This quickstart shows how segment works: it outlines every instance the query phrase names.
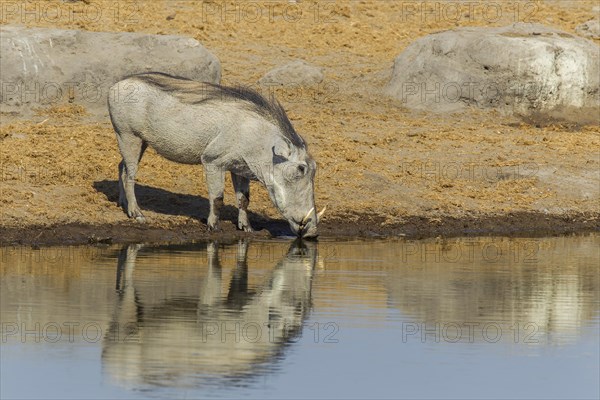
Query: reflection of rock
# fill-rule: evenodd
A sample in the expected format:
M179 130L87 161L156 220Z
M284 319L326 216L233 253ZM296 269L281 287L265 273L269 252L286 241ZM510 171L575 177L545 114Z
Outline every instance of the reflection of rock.
M270 86L278 85L285 86L291 85L308 86L315 85L321 83L324 78L323 73L321 68L310 64L302 60L298 60L275 68L266 73L259 81L259 85Z
M105 370L123 386L132 387L143 385L203 385L203 379L237 379L256 374L277 360L285 346L301 332L303 322L307 316L311 305L311 288L312 274L316 260L316 244L292 244L287 254L276 266L265 283L252 292L248 288L247 243L239 242L237 253L237 265L232 275L227 294L222 293L222 274L217 245L211 243L208 248L208 273L198 288L197 295L186 295L177 291L178 281L160 281L132 279L138 247L130 246L122 250L117 273L119 299L110 328L104 339L102 360Z
M600 61L598 57L598 46L592 41L561 31L537 24L518 23L513 25L499 28L484 28L472 27L440 32L422 37L411 44L396 58L391 79L386 92L401 101L406 107L437 112L451 112L465 110L472 106L480 108L492 108L540 123L562 120L578 123L597 124L600 78Z
M464 246L468 242L428 243L422 244L423 248L414 250L407 266L393 270L387 280L387 287L391 302L411 321L417 324L410 329L417 330L416 337L420 339L423 326L433 330L436 326L449 328L448 336L454 336L456 326L462 327L462 341L468 341L468 324L476 324L474 342L487 340L482 334L483 327L490 326L490 336L494 337L497 326L502 329L502 340L515 341L515 330L519 332L519 342L524 342L527 335L536 332L530 337L542 342L545 335L559 334L552 337L554 344L576 335L581 327L596 317L598 313L597 305L600 301L598 267L600 260L597 240L583 238L564 246L565 237L540 241L519 240L496 242L494 246L504 252L502 260L492 262L484 257L486 248ZM451 262L458 254L463 256L458 262ZM429 259L425 262L419 261L424 257ZM444 341L444 333L440 331L440 336ZM553 248L541 248L550 244ZM473 259L467 261L467 255Z

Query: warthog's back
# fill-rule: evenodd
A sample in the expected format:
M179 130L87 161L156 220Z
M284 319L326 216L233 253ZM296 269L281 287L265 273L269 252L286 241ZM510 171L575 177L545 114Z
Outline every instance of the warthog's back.
M272 131L282 126L290 131L294 142L303 143L301 138L294 132L283 110L252 91L181 79L158 73L150 73L132 76L117 83L113 86L109 100L109 109L112 121L117 133L130 132L141 138L163 156L176 162L193 164L201 163L201 159L209 145L218 138L220 148L229 148L233 152L252 145L256 143L256 137L246 137L245 132L254 131L259 132Z

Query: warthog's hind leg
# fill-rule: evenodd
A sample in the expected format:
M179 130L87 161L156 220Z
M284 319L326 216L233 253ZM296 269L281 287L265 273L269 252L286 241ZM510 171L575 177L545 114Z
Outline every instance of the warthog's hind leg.
M118 176L119 182L118 180L119 192L118 205L124 209L125 210L126 210L127 204L125 192L124 187L124 182L126 179L126 170L125 165L123 160L119 163L118 168Z
M238 229L243 230L247 232L252 232L253 230L248 219L247 210L249 203L250 196L249 191L250 179L231 173L232 181L236 196L238 209L239 209L238 224Z
M140 222L145 222L145 218L142 214L137 202L135 195L135 178L138 168L139 163L146 148L147 144L140 138L132 134L117 134L120 151L123 159L119 166L119 204L124 207L129 217L134 218Z
M220 213L220 209L223 205L224 183L225 174L223 169L212 164L205 164L205 173L206 177L210 208L209 215L207 221L207 223L209 230L216 230L218 227Z

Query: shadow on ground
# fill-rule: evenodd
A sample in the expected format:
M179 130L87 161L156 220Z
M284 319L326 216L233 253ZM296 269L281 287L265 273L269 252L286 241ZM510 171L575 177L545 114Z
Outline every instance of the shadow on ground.
M196 219L206 224L209 211L209 200L201 196L177 193L162 189L139 184L136 184L135 190L138 203L141 209L167 215L186 216ZM293 235L287 222L281 219L271 219L248 210L249 219L255 230L267 229L272 236ZM118 203L118 181L110 180L94 181L93 186L95 190L105 195L108 201ZM237 226L238 209L230 205L224 205L221 210L221 221L228 221Z

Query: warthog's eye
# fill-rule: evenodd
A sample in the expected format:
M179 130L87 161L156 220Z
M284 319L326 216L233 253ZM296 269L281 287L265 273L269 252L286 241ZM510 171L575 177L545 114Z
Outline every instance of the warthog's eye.
M304 177L308 171L308 166L303 163L291 162L287 162L283 170L283 175L287 181L295 181Z

